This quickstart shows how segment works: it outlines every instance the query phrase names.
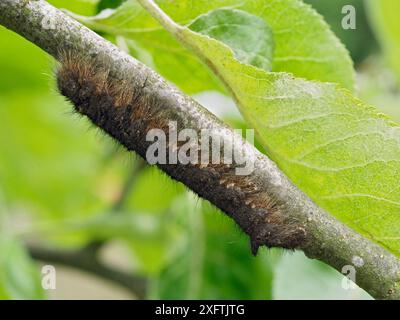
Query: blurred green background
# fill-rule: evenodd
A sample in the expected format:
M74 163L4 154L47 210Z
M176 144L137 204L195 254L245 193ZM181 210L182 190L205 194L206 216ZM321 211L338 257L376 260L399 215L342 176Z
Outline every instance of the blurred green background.
M263 249L256 258L251 255L248 240L230 220L207 203L197 198L181 185L173 182L154 168L144 165L135 155L129 154L82 118L72 112L72 108L55 90L53 74L56 64L50 56L17 35L0 26L0 299L6 299L91 298L128 299L137 298L134 292L114 282L69 266L56 264L57 286L55 290L44 290L41 285L43 263L30 258L29 253L34 248L51 248L61 255L101 242L99 258L104 265L147 280L147 298L184 299L370 299L362 289L345 290L342 285L343 277L337 272L319 262L307 259L303 254ZM359 74L359 97L380 107L395 119L400 119L400 100L396 77L381 48L386 44L379 45L367 16L365 3L361 0L306 0L322 14L350 50ZM215 93L203 93L196 96L204 105L214 110L226 110L221 115L235 127L244 126L229 98ZM80 14L93 15L103 9L117 6L120 1L80 0L52 0L53 4ZM353 4L357 10L357 30L343 30L341 10L344 4Z

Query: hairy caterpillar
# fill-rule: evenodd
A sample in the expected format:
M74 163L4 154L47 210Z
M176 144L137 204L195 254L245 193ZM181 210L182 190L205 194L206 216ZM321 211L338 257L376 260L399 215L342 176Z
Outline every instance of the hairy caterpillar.
M150 80L140 84L127 78L122 80L112 75L106 64L90 58L64 53L60 59L61 65L57 72L57 83L60 93L73 103L77 112L88 117L94 124L102 129L129 150L134 151L144 158L150 142L146 141L146 133L153 128L160 128L168 134L167 124L169 120L177 121L179 129L188 126L200 130L202 125L201 118L204 113L199 105L191 100L189 102L193 110L186 111L184 116L181 106L184 96L171 86L165 89L176 93L173 99ZM303 245L307 238L305 230L299 223L282 214L278 203L268 194L256 175L241 176L235 175L235 164L170 164L158 164L159 168L176 180L182 182L201 197L208 200L234 219L244 232L250 236L252 253L256 254L260 246L294 249ZM220 130L227 131L227 128L216 119ZM176 148L180 149L179 143Z

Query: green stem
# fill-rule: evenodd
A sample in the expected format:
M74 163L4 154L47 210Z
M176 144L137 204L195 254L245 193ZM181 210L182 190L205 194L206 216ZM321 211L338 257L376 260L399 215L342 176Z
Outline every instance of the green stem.
M174 35L178 35L179 31L182 27L176 23L152 0L137 0L138 3L147 11L151 14L153 18L157 20L165 29Z

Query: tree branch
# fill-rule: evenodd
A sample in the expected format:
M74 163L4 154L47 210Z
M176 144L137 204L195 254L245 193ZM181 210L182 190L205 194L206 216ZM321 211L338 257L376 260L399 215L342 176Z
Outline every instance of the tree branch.
M250 236L254 252L260 245L290 247L291 237L295 236L295 247L304 251L307 256L326 262L340 272L344 266L352 265L356 270L356 283L376 298L385 299L400 299L400 264L398 259L381 247L369 241L344 225L316 205L287 179L274 163L248 143L241 142L234 145L243 150L247 160L254 164L255 171L249 176L231 176L225 167L211 166L207 167L175 165L159 165L160 169L218 207L235 220L238 225ZM156 121L176 120L180 127L192 128L198 131L204 128L211 128L221 136L230 141L238 140L232 130L190 98L169 84L153 71L123 52L107 41L42 0L33 1L19 0L0 0L0 23L28 39L59 60L61 51L71 52L77 56L88 56L98 64L106 65L112 78L127 81L132 90L140 92L146 99L146 111L151 113ZM111 123L104 129L130 150L134 150L144 157L148 144L145 139L147 126L140 126L138 119L118 133L115 117L122 116L114 110L100 110L108 113ZM95 110L86 110L85 114L97 124ZM268 203L275 202L273 207Z
M29 245L28 250L32 258L45 262L59 264L79 269L80 270L86 271L105 279L112 281L127 289L139 299L144 299L146 296L147 280L143 277L136 276L129 273L110 268L99 261L96 253L84 249L77 251L66 251L41 247L34 245Z

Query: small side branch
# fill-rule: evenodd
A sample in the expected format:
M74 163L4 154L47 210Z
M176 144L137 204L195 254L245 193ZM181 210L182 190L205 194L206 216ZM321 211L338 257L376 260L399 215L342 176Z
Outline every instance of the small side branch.
M100 262L94 251L85 249L76 251L68 251L57 249L53 249L30 245L28 248L29 253L35 260L67 266L91 273L102 278L117 284L129 290L133 295L139 299L144 299L146 296L147 280L143 277L136 276L132 274L111 268Z

